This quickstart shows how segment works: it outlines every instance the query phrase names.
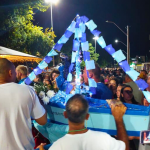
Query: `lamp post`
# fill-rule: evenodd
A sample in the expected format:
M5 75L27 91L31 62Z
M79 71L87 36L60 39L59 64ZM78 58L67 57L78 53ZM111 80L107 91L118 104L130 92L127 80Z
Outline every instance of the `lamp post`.
M125 46L127 47L127 45L121 41L117 40L115 40L115 43L121 43Z
M51 7L50 6L51 10L51 26L53 32L53 4L56 4L60 1L58 0L45 0L46 3L50 3ZM53 66L55 66L55 60L53 55Z
M96 42L99 38L100 37L96 36L93 38L95 41L95 55L96 53ZM96 58L96 55L95 56Z
M126 33L115 23L111 21L105 21L108 23L112 23L113 24L122 32L127 36L127 46L126 44L127 48L127 60L129 64L130 61L130 49L129 36L129 26L127 26L127 33Z

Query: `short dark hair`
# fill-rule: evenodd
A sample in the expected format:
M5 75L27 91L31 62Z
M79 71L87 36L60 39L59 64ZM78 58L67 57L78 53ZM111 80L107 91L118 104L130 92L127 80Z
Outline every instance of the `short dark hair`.
M95 64L95 69L88 70L91 71L93 73L96 78L96 79L100 79L100 76L101 72L100 68L98 64Z
M145 74L149 74L148 73L146 70L142 70L139 72L145 72Z
M0 76L6 77L7 73L8 75L9 70L11 70L13 66L13 63L8 60L5 58L0 58Z
M80 123L84 122L86 115L88 112L89 105L87 100L81 95L79 94L75 94L74 96L69 99L66 105L66 109L68 120L74 123Z

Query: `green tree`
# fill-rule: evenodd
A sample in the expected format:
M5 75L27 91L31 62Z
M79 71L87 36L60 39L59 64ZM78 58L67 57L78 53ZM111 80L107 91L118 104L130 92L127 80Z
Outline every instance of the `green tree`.
M47 6L43 5L43 0L25 0L19 1L21 0L16 0L15 2L9 1L9 9L5 9L5 7L2 9L0 11L1 14L5 14L1 17L0 22L1 20L1 30L2 30L4 34L0 36L0 44L4 46L24 52L35 55L37 54L40 56L45 56L51 49L54 44L54 38L56 37L54 33L51 29L46 28L44 33L43 29L44 28L33 24L34 16L34 10L44 11L43 12L47 10L49 6Z
M97 53L95 53L95 46L94 48L90 42L89 44L89 48L88 52L90 52L90 60L95 60L93 61L97 62L100 55ZM85 67L85 63L84 59L81 63L81 68L84 68Z

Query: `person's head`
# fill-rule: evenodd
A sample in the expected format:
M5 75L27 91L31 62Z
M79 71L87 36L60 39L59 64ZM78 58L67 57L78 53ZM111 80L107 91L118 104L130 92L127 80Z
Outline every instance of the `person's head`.
M39 83L37 82L42 82L43 80L43 78L41 74L39 74L39 76L38 74L34 80L34 82Z
M133 94L133 89L130 87L132 86L126 85L121 89L120 99L122 102L134 104L138 104L135 100Z
M88 120L89 116L88 112L89 106L88 101L87 103L87 99L86 101L83 96L79 94L75 94L74 96L69 99L66 105L66 111L64 113L65 118L68 118L69 122L76 124L80 124L84 123L85 120Z
M126 74L123 78L123 83L128 83L132 81L134 81L129 77L130 76Z
M117 88L117 93L116 91L117 97L117 99L120 100L121 89L126 85L122 84L119 84Z
M100 75L101 73L100 68L98 64L95 64L95 69L90 70L86 71L86 67L84 68L83 73L84 82L87 86L88 84L88 80L87 71L88 73L90 78L94 79L96 83L97 82L100 82Z
M53 82L60 74L60 73L58 69L55 69L51 71L50 76L50 78Z
M44 75L44 79L49 80L50 78L49 74L47 73L45 74Z
M16 76L18 81L19 81L24 78L26 78L28 74L28 70L27 66L22 65L18 65L20 66L17 66L16 71Z
M16 78L16 74L15 67L12 62L11 62L8 60L4 58L0 58L0 83L4 83L15 82Z
M43 82L44 85L50 85L50 81L46 79L44 79Z
M146 70L142 70L141 69L140 74L141 74L145 77L143 77L145 81L147 78L148 73L147 72Z
M112 90L117 90L118 82L119 81L115 78L114 78L110 80L109 83L109 88Z
M116 77L117 81L118 79L118 84L123 84L123 78L121 77Z
M120 70L117 70L116 73L117 76L120 76L121 75Z

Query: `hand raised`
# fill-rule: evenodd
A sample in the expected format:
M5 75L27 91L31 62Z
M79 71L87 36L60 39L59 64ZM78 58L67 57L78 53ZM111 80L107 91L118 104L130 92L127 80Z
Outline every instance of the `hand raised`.
M122 104L120 105L111 105L111 110L113 117L114 115L115 120L119 120L123 118L123 116L125 113L127 108Z

